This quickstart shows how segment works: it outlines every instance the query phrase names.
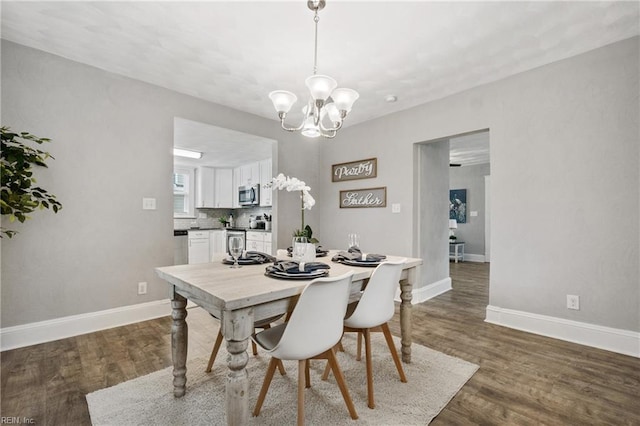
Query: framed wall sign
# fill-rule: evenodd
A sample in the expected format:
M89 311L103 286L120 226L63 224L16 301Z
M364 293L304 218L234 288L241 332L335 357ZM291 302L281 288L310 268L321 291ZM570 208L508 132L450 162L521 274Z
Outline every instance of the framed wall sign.
M377 157L368 159L332 165L332 182L336 182L361 179L373 178L377 176Z
M340 191L340 208L363 208L386 207L386 187L379 187L375 188L371 188L347 190Z
M457 189L455 190L450 190L450 215L449 219L455 219L459 223L466 223L467 197L467 189Z

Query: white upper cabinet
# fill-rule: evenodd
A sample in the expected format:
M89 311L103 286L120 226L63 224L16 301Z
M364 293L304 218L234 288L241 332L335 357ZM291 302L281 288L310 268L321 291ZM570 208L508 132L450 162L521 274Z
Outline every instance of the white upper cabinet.
M198 167L196 171L197 192L196 193L196 208L214 208L215 206L214 194L215 188L215 169L210 167Z
M239 167L239 177L238 186L251 186L260 184L260 171L259 162L247 164Z
M260 176L260 206L272 206L272 194L273 192L271 187L272 175L272 160L270 157L269 159L263 160L259 162Z
M215 168L215 179L214 204L216 208L233 208L233 193L238 191L233 191L233 170L224 168Z
M215 168L202 166L196 170L197 193L196 194L196 208L233 208L233 173L232 169Z
M232 192L233 208L240 208L239 201L239 196L238 187L242 185L241 182L241 167L237 167L233 169L233 179Z

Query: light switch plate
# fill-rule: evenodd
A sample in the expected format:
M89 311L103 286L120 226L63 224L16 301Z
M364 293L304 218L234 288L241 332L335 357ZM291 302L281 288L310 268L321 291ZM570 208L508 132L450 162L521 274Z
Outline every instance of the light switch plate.
M143 210L156 210L156 199L154 198L143 198L142 206Z
M395 203L393 204L392 205L392 213L400 213L401 211L401 204L399 203Z
M476 211L470 211L470 216L472 217L476 217L478 216L478 212Z

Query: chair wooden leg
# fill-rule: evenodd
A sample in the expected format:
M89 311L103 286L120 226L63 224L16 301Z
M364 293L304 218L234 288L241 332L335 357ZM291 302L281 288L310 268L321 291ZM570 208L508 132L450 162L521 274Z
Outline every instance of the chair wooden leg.
M253 416L258 416L270 385L272 379L275 371L276 366L279 360L275 358L272 358L269 364L261 390L259 395L253 412Z
M308 360L298 360L298 379L297 412L297 426L304 426L304 390L305 388L304 383L308 364Z
M381 328L390 351L398 372L400 377L400 382L406 383L407 381L403 368L398 355L396 349L394 342L387 323L381 325Z
M357 333L357 345L356 360L359 361L361 360L361 352L362 338L362 334L359 330Z
M322 376L321 375L321 380L325 381L328 379L330 371L331 371L331 367L329 362L326 363L325 369ZM341 348L341 342L340 342L330 350L335 354L336 349L339 345ZM342 351L344 351L344 348L342 348Z
M211 372L213 364L216 358L223 339L223 335L222 334L220 329L217 335L207 367L205 371L207 373Z
M305 388L309 388L311 387L310 372L310 361L308 360L306 360L305 365Z
M278 360L277 366L279 370L281 375L286 375L286 372L284 368L283 364L281 360Z
M371 348L371 338L369 329L366 329L363 331L365 343L366 370L367 380L368 407L372 409L375 408L374 396L373 381L372 367Z
M256 343L252 341L251 344L252 342L252 351L254 356L257 356L258 354L257 347Z
M351 398L345 383L344 377L337 362L337 359L333 350L327 351L329 364L330 364L344 400L347 406L349 412L352 419L359 419L357 414Z

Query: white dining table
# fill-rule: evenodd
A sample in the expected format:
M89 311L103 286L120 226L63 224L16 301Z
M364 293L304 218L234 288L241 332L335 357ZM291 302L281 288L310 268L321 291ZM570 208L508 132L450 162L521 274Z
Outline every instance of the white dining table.
M174 396L179 398L185 394L188 327L186 320L188 300L193 302L220 320L229 355L225 411L228 425L243 425L248 423L249 416L248 395L247 349L250 337L254 330L253 322L291 311L300 293L311 280L283 280L265 276L265 268L270 264L245 265L237 269L231 268L219 258L209 263L156 267L157 274L169 283L172 312L171 339L172 352ZM401 353L403 362L411 363L411 310L412 288L416 281L417 267L423 263L421 258L406 258L399 284L400 294ZM330 261L338 250L330 250L327 256L315 259L330 265L329 276L338 276L353 270L351 299L357 300L363 285L375 268L352 266ZM399 260L401 256L387 256L387 261Z

